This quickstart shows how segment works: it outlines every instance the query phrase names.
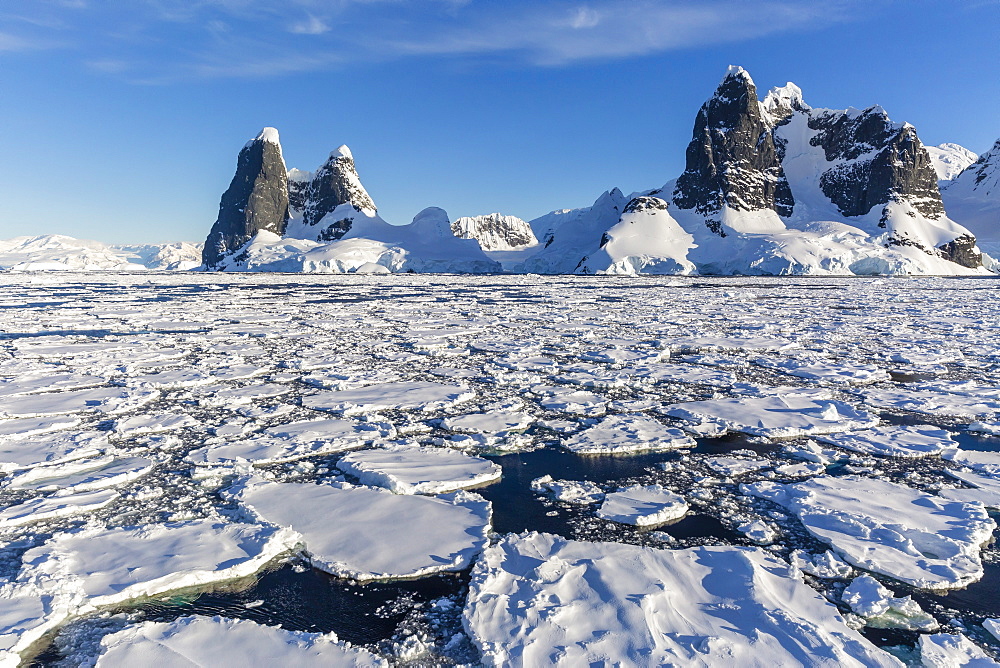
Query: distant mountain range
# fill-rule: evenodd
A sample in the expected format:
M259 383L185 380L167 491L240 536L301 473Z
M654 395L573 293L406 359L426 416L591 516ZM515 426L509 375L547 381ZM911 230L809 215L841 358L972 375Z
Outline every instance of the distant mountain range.
M529 222L499 213L450 220L441 208L425 208L408 225L390 225L379 216L376 203L361 183L350 148L339 146L315 172L286 168L277 130L268 127L241 149L234 178L221 199L219 213L201 252L194 245L112 246L57 237L22 238L0 243L0 268L37 269L191 269L230 271L353 272L533 273L831 275L917 274L970 275L1000 271L1000 264L988 254L1000 255L1000 141L982 157L956 144L924 147L912 125L893 122L882 108L812 109L794 84L772 89L761 100L748 72L731 66L714 92L697 113L683 173L663 186L626 195L616 187L600 195L591 207L555 211Z

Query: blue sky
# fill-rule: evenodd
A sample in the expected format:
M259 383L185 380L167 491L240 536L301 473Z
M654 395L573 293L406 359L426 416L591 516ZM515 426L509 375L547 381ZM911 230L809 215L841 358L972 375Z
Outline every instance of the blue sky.
M894 120L912 122L927 145L953 141L982 153L1000 136L1000 45L1000 0L680 0L510 1L488 0L128 0L0 0L0 100L5 158L0 164L0 238L54 232L111 242L202 240L213 222L241 146L267 124L279 128L287 166L313 170L342 142L351 146L362 179L387 221L404 224L427 205L443 207L454 217L499 211L530 219L554 209L589 205L602 191L616 186L627 192L659 186L680 173L696 110L711 93L730 63L747 67L761 91L793 80L813 107L884 106Z

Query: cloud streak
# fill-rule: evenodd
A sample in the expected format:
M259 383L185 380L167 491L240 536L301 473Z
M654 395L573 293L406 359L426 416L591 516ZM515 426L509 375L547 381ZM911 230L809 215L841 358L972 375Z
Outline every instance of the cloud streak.
M349 64L421 57L456 57L466 62L478 58L503 59L517 66L561 66L583 61L622 59L712 44L750 40L794 30L806 30L846 20L869 4L857 0L658 0L612 0L537 2L518 0L500 3L478 0L194 0L182 4L165 0L136 0L126 6L101 4L72 9L45 3L35 22L62 26L50 30L52 37L68 38L93 70L143 83L162 83L191 78L269 77L338 67ZM14 33L0 35L0 50L25 50L33 40Z

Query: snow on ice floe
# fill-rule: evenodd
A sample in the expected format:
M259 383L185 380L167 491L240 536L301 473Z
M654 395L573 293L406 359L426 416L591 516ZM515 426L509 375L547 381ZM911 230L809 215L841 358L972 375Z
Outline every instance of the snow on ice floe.
M792 484L761 482L740 486L745 493L772 501L794 513L810 533L833 548L837 554L856 567L891 577L917 587L932 589L956 589L978 580L984 575L979 549L991 538L996 525L981 505L950 501L887 481L854 476L834 477L824 476Z
M337 462L337 468L346 474L355 476L362 484L383 487L397 494L439 494L483 485L500 480L502 468L491 461L446 448L406 445L395 445L348 454Z
M540 397L538 404L543 408L550 411L593 417L604 415L607 408L607 398L589 391L575 389L570 386L534 386L530 390Z
M113 427L113 431L116 436L124 438L147 434L165 432L173 432L180 429L196 426L199 422L189 415L181 413L158 413L156 414L140 414L116 420Z
M920 658L922 665L926 668L986 668L999 665L980 648L962 634L937 633L929 635L921 635L919 641Z
M695 440L679 429L667 426L649 416L621 414L605 417L597 424L559 442L561 446L577 454L619 454L635 452L668 450L695 447Z
M287 424L266 429L258 436L236 441L226 441L193 450L186 458L198 466L260 465L292 461L312 456L331 454L365 446L384 438L390 438L395 435L395 430L389 424L357 422L345 419L312 419Z
M519 411L490 411L482 413L454 416L450 416L442 420L442 427L448 430L460 433L491 433L517 431L523 431L533 424L534 418L529 414Z
M75 492L91 491L121 485L139 478L150 472L155 464L152 460L144 457L117 457L113 455L82 459L44 467L36 467L8 478L6 489L48 491L59 490Z
M757 471L771 466L771 461L760 459L744 459L732 457L710 457L705 460L705 464L714 471L725 476L734 477Z
M946 473L953 478L970 486L972 488L941 489L938 495L950 500L970 503L975 502L981 503L986 507L1000 510L1000 478L993 476L985 476L970 472L965 472L947 469Z
M76 427L81 423L80 418L75 416L55 416L53 417L35 417L7 419L0 419L0 442L9 439L22 439Z
M991 476L1000 476L1000 452L979 451L965 450L955 448L944 451L942 457L955 463L967 467L984 474Z
M303 397L302 406L312 409L350 415L393 409L428 412L448 408L475 398L477 394L466 385L455 385L421 381L403 381L370 385L358 388L329 391Z
M683 419L691 423L688 427L691 432L707 435L720 435L733 431L756 436L775 438L828 433L873 427L878 424L878 418L833 398L828 391L820 389L783 390L770 396L728 398L673 404L663 408L667 415Z
M0 666L21 666L21 655L26 652L46 634L65 622L77 610L78 604L73 597L56 593L41 591L32 586L17 586L6 584L0 586Z
M52 374L24 376L0 380L0 397L6 398L13 396L38 392L47 392L82 389L97 387L106 384L107 380L101 377L71 372L50 373Z
M465 569L485 546L491 525L491 504L475 493L461 492L435 497L394 494L385 490L336 484L270 483L248 478L234 486L230 493L247 511L262 521L292 529L300 534L313 565L334 575L361 581L413 578L442 571L453 571Z
M94 512L103 508L116 500L120 495L115 490L98 490L95 491L75 493L61 496L40 497L0 510L0 529L18 527L29 523Z
M615 492L607 494L596 515L607 520L638 526L651 526L679 519L688 513L689 507L686 501L680 496L658 485L636 485L622 488Z
M589 505L603 501L605 495L602 489L594 483L586 481L555 480L549 475L545 475L531 481L531 489L537 493L543 494L547 493L552 495L556 500L575 505Z
M957 446L948 431L928 425L917 425L913 426L880 426L869 430L821 436L815 437L818 441L856 452L891 457L916 458L942 454L944 450Z
M882 368L870 364L836 363L825 361L759 358L754 361L758 366L776 370L795 377L816 381L822 384L830 384L865 385L890 380L890 374Z
M229 523L207 520L193 520L184 522L123 528L86 528L57 534L50 540L25 552L15 583L31 583L79 600L77 613L84 613L96 607L118 604L135 598L249 576L255 573L277 557L288 552L299 544L298 536L289 530L272 527Z
M969 418L991 417L1000 412L1000 397L988 395L984 392L981 396L974 393L957 393L936 389L888 389L866 390L863 395L865 403L873 407L900 410L931 415L950 416Z
M901 666L900 662L848 627L835 607L806 585L793 568L758 548L715 547L663 550L623 544L569 541L549 534L510 535L487 549L474 568L464 615L465 626L480 649L485 664L494 666L667 665L735 665L760 668L780 665Z
M213 617L191 616L168 622L145 622L127 627L101 639L101 651L95 666L106 668L121 666L155 666L159 668L238 668L255 665L268 666L367 668L389 666L386 661L361 648L353 648L338 641L337 635L300 632L259 624L253 621Z
M641 365L627 369L630 376L638 380L653 383L676 383L705 385L717 387L731 387L737 380L736 376L731 372L705 368L704 366L681 364L662 363L653 365Z
M863 618L866 626L873 628L910 630L915 631L935 631L939 625L932 616L922 610L918 603L908 596L897 598L893 597L892 593L871 576L861 575L853 580L840 597L853 613Z
M802 550L794 550L790 555L790 562L800 570L816 577L829 579L848 578L854 573L854 569L830 550L819 554L810 554Z
M160 396L158 391L139 391L116 387L100 387L90 389L68 390L6 397L0 406L0 418L6 417L11 418L42 417L83 412L98 412L110 415L115 415L136 409Z
M53 465L98 455L111 446L106 433L93 431L48 434L37 436L28 436L22 439L0 439L0 472L8 473L45 464Z

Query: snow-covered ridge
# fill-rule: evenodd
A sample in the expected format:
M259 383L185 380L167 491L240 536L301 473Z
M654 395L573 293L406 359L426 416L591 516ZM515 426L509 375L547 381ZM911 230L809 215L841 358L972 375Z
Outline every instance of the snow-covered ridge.
M112 245L90 240L82 240L63 235L42 235L33 237L25 236L0 241L0 270L21 271L132 271L151 270L172 271L193 269L201 265L201 244L182 242L158 244Z
M477 240L484 251L507 251L536 245L538 241L528 223L519 218L498 213L493 213L472 217L461 217L451 223L451 229L455 236L460 238Z
M978 160L979 156L975 153L964 147L954 143L944 143L937 146L924 146L930 156L939 181L951 181L967 168Z

